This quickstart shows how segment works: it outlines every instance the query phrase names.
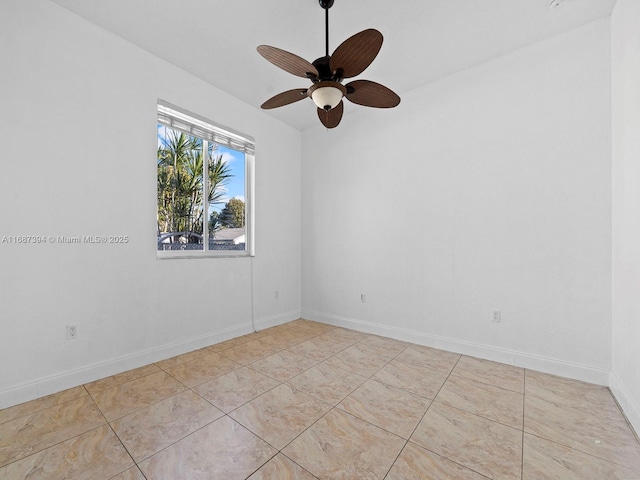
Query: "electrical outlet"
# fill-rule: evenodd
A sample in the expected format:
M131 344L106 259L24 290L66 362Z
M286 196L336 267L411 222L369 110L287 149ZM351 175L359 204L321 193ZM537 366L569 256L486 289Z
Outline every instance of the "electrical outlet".
M360 297L361 303L366 303L366 294L362 292Z
M74 340L78 338L78 326L76 325L67 325L66 328L66 339L69 340Z
M492 316L492 322L497 323L501 323L501 311L499 310L494 310Z

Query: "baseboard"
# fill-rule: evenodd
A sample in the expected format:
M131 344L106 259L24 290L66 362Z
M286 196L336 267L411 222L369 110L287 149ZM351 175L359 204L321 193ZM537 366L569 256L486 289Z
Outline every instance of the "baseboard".
M241 324L212 333L149 349L121 357L81 367L54 375L41 378L31 382L10 387L0 391L0 409L9 407L99 379L185 353L233 338L253 332L254 328L251 322ZM256 331L301 318L298 310L262 318L255 321Z
M588 366L535 355L492 346L474 343L448 337L429 334L422 332L369 322L361 320L311 311L302 311L302 318L313 320L333 325L388 337L409 342L512 365L605 386L609 385L609 371Z
M266 317L264 317L255 321L255 330L260 331L270 327L276 326L287 322L297 320L301 318L301 310L295 310Z
M610 375L609 386L612 392L626 416L628 421L634 429L637 435L640 435L640 407L630 394L625 385L617 375L612 371Z

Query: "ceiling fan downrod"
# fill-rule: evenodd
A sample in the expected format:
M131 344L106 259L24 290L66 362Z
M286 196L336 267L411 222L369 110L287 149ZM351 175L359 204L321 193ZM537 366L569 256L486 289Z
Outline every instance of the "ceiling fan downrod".
M325 46L326 56L329 57L329 9L333 6L334 0L319 0L320 5L325 11Z

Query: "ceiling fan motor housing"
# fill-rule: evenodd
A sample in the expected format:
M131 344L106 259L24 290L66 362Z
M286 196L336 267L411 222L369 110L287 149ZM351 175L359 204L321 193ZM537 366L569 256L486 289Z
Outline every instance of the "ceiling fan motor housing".
M331 71L330 64L330 56L325 56L319 58L312 62L312 65L317 69L318 75L314 79L311 75L309 77L313 82L326 80L330 80L341 81L342 79L341 74L341 70L334 72Z

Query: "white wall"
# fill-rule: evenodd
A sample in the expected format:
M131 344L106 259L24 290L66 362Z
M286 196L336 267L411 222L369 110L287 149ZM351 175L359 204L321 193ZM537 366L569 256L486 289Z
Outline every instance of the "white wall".
M640 232L640 122L640 33L637 28L640 21L640 4L635 0L618 0L612 16L613 76L613 318L613 368L610 382L612 389L637 431L640 431Z
M25 235L129 235L127 245L32 245L0 244L0 403L2 407L251 331L252 289L255 319L260 327L300 317L300 171L301 137L299 132L45 0L5 0L0 3L0 166L0 236ZM156 102L160 98L256 138L257 253L252 268L250 259L156 260L155 190ZM65 341L65 324L79 324L79 340Z
M329 132L319 127L303 132L303 276L303 316L604 384L611 365L611 206L610 19L602 20L409 92L396 110L361 109L343 118L341 127ZM494 308L502 311L502 324L490 321ZM360 294L366 292L366 303L361 303Z

